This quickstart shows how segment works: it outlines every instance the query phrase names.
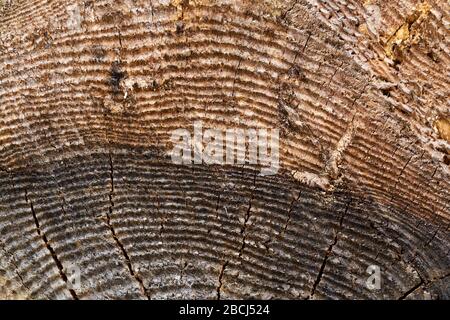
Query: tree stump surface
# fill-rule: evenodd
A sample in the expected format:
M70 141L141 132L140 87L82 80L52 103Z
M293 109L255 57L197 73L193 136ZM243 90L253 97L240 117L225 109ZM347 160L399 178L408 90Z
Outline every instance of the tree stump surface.
M101 0L95 1L1 0L0 5L0 297L5 299L246 299L448 299L450 295L450 212L449 3L445 1L330 0L262 1L232 0ZM171 132L179 128L191 129L194 121L202 121L205 128L276 128L280 130L280 169L276 175L261 176L256 165L176 165L170 160ZM366 284L368 266L380 267L381 287L372 291ZM81 271L80 287L72 287L68 268L75 265Z

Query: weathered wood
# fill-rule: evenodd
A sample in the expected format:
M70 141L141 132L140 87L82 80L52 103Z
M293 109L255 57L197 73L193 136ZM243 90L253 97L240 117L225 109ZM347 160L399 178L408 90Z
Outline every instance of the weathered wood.
M391 299L450 298L450 178L449 37L448 1L268 0L195 0L2 1L0 8L0 297L38 299L134 298L139 299L184 298ZM196 120L211 128L280 128L280 171L274 176L261 176L257 166L177 165L170 160L170 133L177 128L190 128ZM381 289L371 291L365 286L371 264L381 268ZM81 287L70 288L67 268L74 264L81 270Z

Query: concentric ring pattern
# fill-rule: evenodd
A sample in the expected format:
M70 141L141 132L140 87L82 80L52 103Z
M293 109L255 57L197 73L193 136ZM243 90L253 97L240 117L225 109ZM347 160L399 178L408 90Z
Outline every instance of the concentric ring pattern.
M449 144L432 125L434 120L448 117L448 37L442 35L448 17L444 4L429 2L428 7L410 0L412 12L403 2L390 11L374 2L370 8L357 1L131 1L34 1L14 1L0 9L0 266L0 297L83 299L248 298L318 299L325 298L448 298L450 265L449 219L450 187L448 164ZM258 166L176 165L170 160L171 132L182 127L191 131L197 120L206 128L275 128L280 130L280 171L274 176L261 176ZM378 266L381 271L381 288L374 290L367 288L368 266ZM425 29L421 38L396 38L406 18L410 37L418 27ZM70 287L69 266L76 266L81 272L80 287ZM441 48L429 47L440 40Z

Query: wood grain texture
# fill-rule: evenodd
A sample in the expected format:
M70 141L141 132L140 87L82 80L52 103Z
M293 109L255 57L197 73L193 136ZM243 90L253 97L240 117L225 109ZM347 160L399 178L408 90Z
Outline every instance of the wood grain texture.
M450 214L449 5L447 1L412 1L304 0L290 1L202 0L162 1L124 0L74 1L0 1L0 298L55 299L277 298L292 299L448 299L450 295ZM171 131L180 128L191 129L195 120L210 128L280 128L280 171L276 175L263 177L256 166L176 165L170 161ZM369 264L381 267L382 289L369 291L365 284ZM69 289L65 265L76 264L81 269L81 288Z

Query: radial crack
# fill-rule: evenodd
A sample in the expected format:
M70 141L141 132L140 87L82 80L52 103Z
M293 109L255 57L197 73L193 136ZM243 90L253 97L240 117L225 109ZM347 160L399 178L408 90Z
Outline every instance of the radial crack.
M112 157L111 153L109 153L110 175L110 188L111 188L109 196L110 204L108 212L106 214L106 222L109 228L113 238L120 250L126 262L126 264L131 275L137 281L142 292L150 301L150 296L146 288L143 283L143 281L140 277L134 270L129 256L123 244L117 236L116 232L111 222L111 216L113 212L114 202L113 198L114 188L114 169Z
M401 177L414 156L416 155L412 154L408 159L398 175L396 180L395 183L393 190L396 190ZM393 200L395 196L392 192L391 201Z
M425 283L423 279L421 279L421 281L416 285L410 289L406 291L403 295L398 298L398 300L403 300L417 289L420 287Z
M25 190L25 198L26 202L30 205L31 212L35 223L36 231L38 235L42 240L44 242L45 246L50 253L59 271L59 273L62 279L67 285L69 284L67 275L65 274L63 265L57 256L55 251L49 242L45 232L42 231L36 213L34 209L33 202L29 199L27 190ZM72 288L68 288L71 295L74 300L78 300L78 297L76 293Z
M323 273L329 258L332 253L333 249L333 247L337 244L342 227L344 218L347 213L350 206L352 200L350 198L350 200L347 204L345 209L340 218L338 230L336 232L333 242L329 246L326 253L317 277L313 285L309 298L312 298L314 295L317 287L322 279Z
M241 248L240 249L237 257L241 257L243 253L246 243L246 238L247 236L246 231L248 222L250 218L252 206L252 203L254 199L254 195L256 187L256 172L255 172L253 184L253 188L252 189L248 207L244 220L243 226L242 226L240 234L243 235Z
M5 254L6 255L11 257L11 263L13 266L15 270L14 270L23 288L24 287L31 295L31 291L30 288L26 285L25 284L23 277L19 271L19 267L18 266L14 255L7 250L6 249L4 243L3 243L0 241L1 248L2 250Z
M302 192L299 192L297 197L294 197L292 201L291 202L288 212L288 217L281 233L282 234L284 234L287 230L289 224L292 218L292 214L293 208L296 202L300 199L301 193Z
M420 280L420 282L416 285L410 289L408 290L402 295L397 299L399 300L403 300L405 299L414 292L421 287L426 286L428 286L433 283L437 281L440 281L450 276L450 273L449 273L442 276L435 278L432 279L428 281L425 281L419 274Z
M235 70L233 81L232 90L232 94L231 96L234 100L235 94L235 87L238 73L241 63L243 59L243 57L240 57L240 58L236 67Z
M219 276L218 280L217 293L217 300L220 300L221 294L221 289L223 284L222 279L224 275L225 271L226 268L229 262L228 259L222 266Z
M298 3L299 1L297 0L295 1L294 1L292 5L279 17L283 20L285 20L287 15L291 12Z

